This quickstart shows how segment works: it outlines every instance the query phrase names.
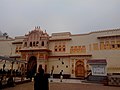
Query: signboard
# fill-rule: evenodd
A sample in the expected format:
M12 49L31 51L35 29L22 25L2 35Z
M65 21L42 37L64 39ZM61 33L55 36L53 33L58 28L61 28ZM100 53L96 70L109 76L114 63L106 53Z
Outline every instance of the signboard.
M92 65L92 75L93 75L106 76L107 75L106 70L106 66L104 65Z

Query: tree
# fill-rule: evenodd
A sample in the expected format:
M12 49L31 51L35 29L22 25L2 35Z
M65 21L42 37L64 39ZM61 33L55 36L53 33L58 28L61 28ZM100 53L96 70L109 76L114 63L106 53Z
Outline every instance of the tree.
M5 36L7 40L8 36L8 34L6 32L2 34L4 35L2 36Z

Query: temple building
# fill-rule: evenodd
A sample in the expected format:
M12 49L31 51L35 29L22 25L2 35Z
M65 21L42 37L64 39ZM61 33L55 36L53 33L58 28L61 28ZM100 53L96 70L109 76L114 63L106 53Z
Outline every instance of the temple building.
M89 64L86 62L89 60L101 60L103 59L107 61L107 73L120 73L120 29L116 29L108 30L98 31L82 34L72 34L69 32L52 33L50 36L46 31L43 30L38 26L23 36L17 36L14 38L9 38L11 37L6 38L5 36L0 36L0 56L8 56L8 57L20 60L27 61L27 65L26 66L15 63L17 64L13 67L19 69L24 66L25 67L27 72L32 71L36 72L39 65L41 64L43 67L45 71L45 73L49 73L50 74L52 70L54 75L55 74L59 74L61 70L63 70L63 74L68 75L72 78L86 77L90 68ZM3 63L1 59L0 64L0 68L4 62ZM10 67L10 65L9 65L5 67L7 68L6 69Z

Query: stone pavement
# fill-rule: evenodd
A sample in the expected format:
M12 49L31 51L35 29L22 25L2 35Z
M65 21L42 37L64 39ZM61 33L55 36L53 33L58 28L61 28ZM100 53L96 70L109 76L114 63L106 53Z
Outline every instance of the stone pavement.
M49 82L51 82L51 79L53 83L54 82L59 83L82 83L83 80L73 79L63 79L62 82L59 80L61 79L52 79L50 77Z
M106 86L101 85L103 84L88 83L84 83L80 80L68 79L63 79L63 82L60 82L60 79L53 79L53 81L54 82L49 82L49 90L120 90L120 87ZM22 84L18 85L17 85L14 87L3 89L6 90L35 90L33 89L34 87L34 82L33 81L31 82ZM50 79L48 80L50 81Z

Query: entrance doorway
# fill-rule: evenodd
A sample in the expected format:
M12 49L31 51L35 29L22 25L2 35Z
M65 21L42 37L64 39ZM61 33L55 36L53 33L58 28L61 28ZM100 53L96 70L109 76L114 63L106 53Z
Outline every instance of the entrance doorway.
M75 70L75 76L78 77L84 77L85 75L85 73L84 62L80 60L78 62L77 60L75 67L76 65Z
M27 66L27 78L32 78L36 72L37 70L37 58L35 56L31 56L29 59Z

